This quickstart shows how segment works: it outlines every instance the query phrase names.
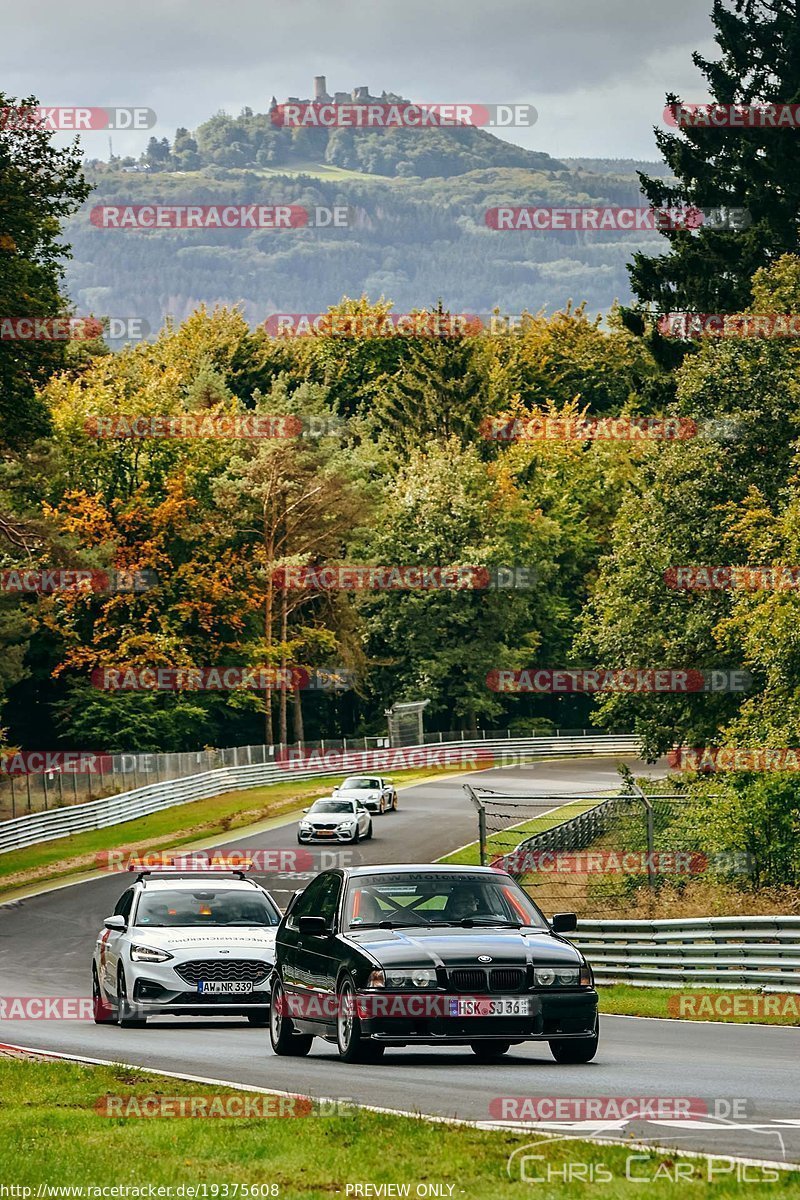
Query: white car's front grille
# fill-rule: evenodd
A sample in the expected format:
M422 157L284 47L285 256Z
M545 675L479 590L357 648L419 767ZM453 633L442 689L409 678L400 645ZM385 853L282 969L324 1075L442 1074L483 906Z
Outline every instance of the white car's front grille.
M256 983L265 979L271 970L271 964L259 960L239 959L204 959L191 961L176 965L175 970L187 983L195 986L201 981L249 981Z

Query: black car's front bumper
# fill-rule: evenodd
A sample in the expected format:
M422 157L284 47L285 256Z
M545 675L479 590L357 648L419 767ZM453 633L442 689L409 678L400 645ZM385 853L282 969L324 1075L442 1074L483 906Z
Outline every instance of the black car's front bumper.
M552 1039L586 1038L594 1036L597 1027L598 995L593 988L556 992L546 994L529 992L531 1013L524 1016L465 1017L432 1015L410 1016L360 1015L361 1034L377 1042L396 1045L417 1044L469 1044L477 1040L521 1041L548 1041ZM375 1011L374 994L362 993L360 997L368 1002L361 1007L363 1014Z

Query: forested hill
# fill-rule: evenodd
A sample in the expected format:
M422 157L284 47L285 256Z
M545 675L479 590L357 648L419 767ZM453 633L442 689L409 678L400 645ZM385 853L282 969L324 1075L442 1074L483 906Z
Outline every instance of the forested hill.
M360 129L348 128L283 128L274 124L269 114L246 109L236 118L221 111L199 126L193 134L183 127L177 130L173 142L152 138L140 162L156 170L193 171L203 167L248 168L292 168L313 163L373 175L392 177L449 177L488 167L525 168L538 171L556 171L565 165L544 152L527 150L500 139L482 128L469 127ZM136 161L125 159L123 165L132 167Z
M68 291L81 315L143 316L154 330L168 313L181 320L201 303L241 304L248 320L257 324L274 311L319 312L346 296L391 297L400 312L441 301L452 310L485 313L500 304L505 312L556 311L570 299L586 301L591 312L607 312L616 300L627 302L631 296L626 266L636 249L659 250L664 243L657 234L499 231L486 227L485 210L496 205L634 205L643 203L635 174L603 176L579 170L543 171L515 168L491 168L446 178L387 180L337 169L309 169L301 174L207 166L195 172L93 173L95 192L65 229L75 257L67 266ZM89 220L92 206L105 203L348 205L353 211L353 225L349 228L138 230L96 228Z

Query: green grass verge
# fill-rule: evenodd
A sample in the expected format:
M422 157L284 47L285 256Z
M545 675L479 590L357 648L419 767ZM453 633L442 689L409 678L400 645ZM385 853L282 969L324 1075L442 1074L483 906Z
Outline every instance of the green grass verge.
M732 1023L753 1023L790 1026L800 1026L800 994L763 994L754 989L690 988L655 988L616 984L598 986L601 1013L701 1021L728 1021Z
M95 868L95 856L101 851L124 848L145 851L167 850L214 838L253 824L284 816L288 819L309 801L327 794L345 778L345 774L325 779L295 780L222 795L175 806L125 823L36 844L19 850L0 855L0 900L27 886L78 876ZM430 778L465 773L465 768L424 768L393 772L391 778L404 786Z
M512 852L520 842L533 834L540 833L564 822L595 806L600 803L600 799L568 803L544 815L524 821L490 835L487 839L487 848L489 862L495 856ZM480 858L478 841L476 841L445 856L437 861L459 865L478 865Z
M709 1182L709 1164L704 1160L677 1159L667 1151L637 1151L629 1147L598 1146L575 1140L543 1140L539 1132L484 1131L356 1110L295 1118L105 1117L94 1108L106 1095L131 1097L244 1095L125 1068L9 1059L0 1061L0 1181L33 1191L14 1193L22 1200L37 1196L39 1185L98 1187L120 1186L169 1188L160 1195L176 1198L179 1185L208 1185L195 1196L234 1198L234 1185L259 1188L249 1195L277 1195L283 1200L328 1200L333 1195L355 1195L346 1185L408 1185L407 1196L425 1195L420 1186L439 1184L441 1195L467 1200L491 1200L538 1194L550 1200L596 1196L598 1183L566 1181L564 1175L583 1163L584 1179L603 1168L603 1200L643 1195L642 1185L625 1176L649 1179L659 1199L678 1200L691 1182L691 1196L722 1198L752 1196L754 1168L749 1168L750 1183L737 1183L716 1164L717 1181ZM527 1164L530 1174L553 1177L548 1186L533 1193L529 1184L507 1175L508 1156L533 1142L539 1143L525 1152L542 1157ZM768 1194L779 1199L798 1194L799 1172L777 1172ZM675 1182L678 1169L690 1176Z

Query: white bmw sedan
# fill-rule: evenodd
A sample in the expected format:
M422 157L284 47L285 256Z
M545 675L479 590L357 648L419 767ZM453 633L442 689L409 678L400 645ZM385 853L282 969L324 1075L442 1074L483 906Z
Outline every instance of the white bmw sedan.
M251 1024L266 1025L269 1013L269 977L274 961L275 933L282 914L267 890L239 873L214 871L189 873L144 871L123 894L96 941L92 966L92 989L95 1023L117 1023L123 1027L142 1027L152 1015L246 1015Z
M317 800L309 809L304 809L304 816L298 824L297 840L301 845L314 841L348 842L356 843L362 839L372 838L372 820L368 809L359 800L334 796L326 798Z

